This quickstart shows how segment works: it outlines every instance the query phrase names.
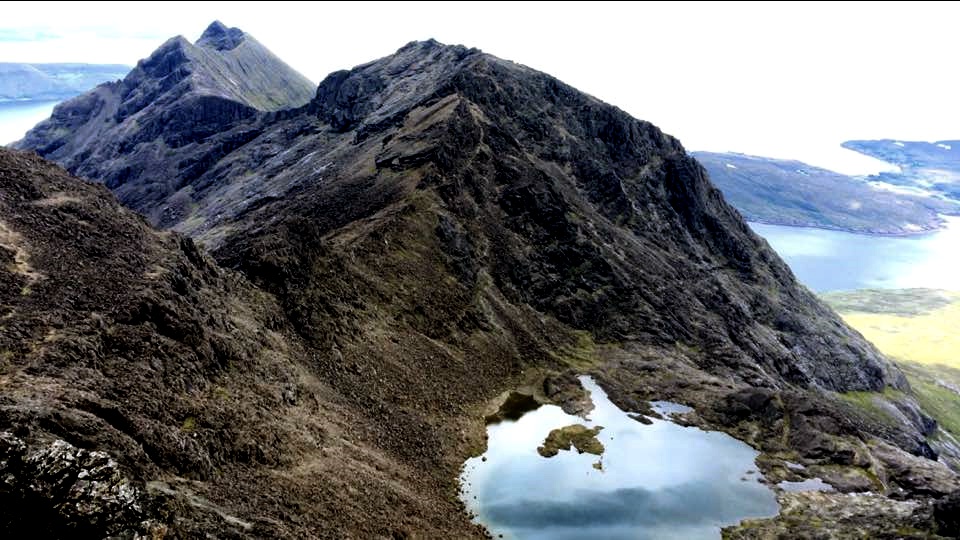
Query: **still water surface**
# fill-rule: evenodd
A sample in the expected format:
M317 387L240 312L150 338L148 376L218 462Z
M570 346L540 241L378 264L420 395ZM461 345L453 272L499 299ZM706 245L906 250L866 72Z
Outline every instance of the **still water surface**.
M0 102L0 145L6 145L21 139L25 133L41 121L49 117L58 101L31 101L29 102Z
M960 290L960 217L946 217L947 225L945 229L929 234L900 237L865 235L811 228L791 227L751 223L753 230L765 238L791 268L800 281L816 292L872 288L889 289L912 288L933 288Z
M580 378L596 406L587 420L564 413L558 406L545 405L517 419L488 426L488 452L467 461L462 478L464 501L496 537L537 540L587 538L622 539L689 539L720 538L720 528L750 517L771 517L779 511L773 492L758 481L754 460L758 453L747 445L723 433L709 432L654 418L651 426L638 422L611 403L603 390L589 377ZM563 450L553 458L543 458L536 452L551 430L573 424L604 427L597 436L606 449L602 457ZM660 405L665 412L683 411ZM602 460L602 471L592 466Z

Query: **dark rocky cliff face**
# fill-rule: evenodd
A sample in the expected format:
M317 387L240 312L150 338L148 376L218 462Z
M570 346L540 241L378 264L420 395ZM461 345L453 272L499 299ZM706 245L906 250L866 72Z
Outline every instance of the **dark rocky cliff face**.
M899 461L907 452L933 457L924 440L924 417L885 425L843 406L829 391L907 389L899 371L795 281L787 266L744 223L678 142L652 126L534 70L468 48L413 42L391 56L327 77L305 107L268 113L229 108L213 95L186 127L176 123L147 137L132 129L122 141L105 141L93 154L45 152L50 144L72 145L90 123L74 117L76 129L50 138L39 128L22 143L110 186L122 201L161 225L189 235L212 254L219 268L173 233L148 233L178 245L195 269L173 271L170 286L186 305L144 310L150 330L182 340L193 361L190 381L124 378L127 393L111 402L134 424L135 441L160 441L137 465L123 465L130 450L113 441L70 440L71 429L43 432L47 438L115 456L130 480L156 478L141 488L153 496L150 519L166 527L183 509L197 524L266 536L461 537L477 534L457 505L455 478L463 458L483 447L482 411L491 398L519 383L545 383L571 371L594 373L618 404L636 409L644 399L671 398L697 405L702 423L738 434L771 456L859 470L864 478L883 477L881 491L908 487L929 460ZM22 420L9 420L12 452L25 457L37 443L15 431ZM150 81L181 77L163 57L178 50L168 44ZM144 109L175 116L178 105L198 97L188 93L161 108L159 98ZM213 27L208 44L229 48L230 34ZM146 384L164 395L139 404L137 389ZM242 333L236 343L216 345L226 328ZM123 346L109 350L118 366L129 358ZM874 460L872 440L893 449ZM170 412L149 423L147 411L162 407ZM93 93L81 109L96 110L98 94ZM74 384L60 367L48 374ZM316 430L306 436L294 427L302 422ZM955 485L944 479L935 495Z
M746 226L675 139L546 75L471 50L428 42L408 45L394 56L324 80L306 113L319 118L321 134L309 134L286 145L291 147L310 139L309 150L329 166L322 181L305 182L295 197L273 200L230 222L235 233L214 251L228 263L256 270L263 244L275 238L265 230L288 236L284 242L332 244L341 226L388 211L409 208L409 217L397 217L378 234L421 220L435 221L436 250L451 262L439 270L452 275L467 298L493 288L513 305L530 306L602 341L683 344L700 349L699 360L705 367L759 385L799 384L837 390L872 390L903 382L870 345L848 329L795 281L787 268ZM291 226L306 215L311 217L310 230ZM437 316L433 324L452 325L448 315ZM332 201L346 212L330 215ZM242 223L258 224L250 235ZM285 171L298 168L294 156ZM314 172L301 165L301 176Z
M180 56L189 44L178 37L165 45L124 81L119 117L138 111L141 103L150 103L157 121L143 121L116 146L104 140L96 154L64 155L44 144L41 128L20 144L62 161L71 171L106 182L124 203L148 215L155 223L202 236L207 230L232 230L233 240L213 247L236 264L259 265L249 251L267 239L260 216L272 216L273 233L287 235L290 220L312 217L308 234L323 235L413 197L424 197L433 219L443 219L449 234L459 234L470 250L454 255L474 279L482 269L509 301L537 309L603 340L686 344L702 350L701 362L757 384L776 386L782 382L840 390L874 390L903 383L870 345L850 331L806 291L797 286L788 269L749 229L706 178L703 170L673 138L546 75L472 50L429 42L409 44L394 56L327 77L305 109L263 117L237 102L182 93L172 81L190 81ZM210 45L234 38L216 22L199 42ZM318 240L298 234L282 241L297 244ZM343 211L337 216L324 215L333 200ZM88 121L70 124L74 134L90 125ZM411 176L425 177L418 186L409 185ZM464 292L477 291L477 283L466 282ZM244 232L249 225L258 231L252 239Z

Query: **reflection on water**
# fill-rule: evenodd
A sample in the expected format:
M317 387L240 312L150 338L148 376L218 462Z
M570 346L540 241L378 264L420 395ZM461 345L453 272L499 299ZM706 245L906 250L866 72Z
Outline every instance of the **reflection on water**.
M671 416L675 414L684 414L693 410L691 407L667 401L652 401L650 403L651 407L659 414L666 416Z
M946 217L947 227L943 230L928 234L903 237L865 235L811 228L791 227L751 223L753 230L765 238L790 267L800 281L816 292L873 288L891 289L908 288L937 288L953 290L960 290L960 222L960 217Z
M487 416L485 420L487 424L495 423L506 420L516 421L525 414L542 406L532 395L516 392L511 392L495 414Z
M587 420L566 414L558 407L547 404L515 420L488 425L488 450L483 456L467 460L462 478L464 502L494 534L517 539L630 538L720 538L720 527L738 522L746 517L766 517L776 515L778 508L773 492L750 475L747 481L741 479L754 468L755 450L725 434L684 427L656 418L649 426L636 421L610 402L604 391L586 376L580 380L589 391L596 407ZM552 429L573 424L604 427L598 437L606 449L602 457L602 471L592 468L598 456L562 450L556 457L542 458L536 450Z
M45 101L41 102L0 102L0 145L7 145L20 139L34 126L51 115L54 107L58 102L54 101Z

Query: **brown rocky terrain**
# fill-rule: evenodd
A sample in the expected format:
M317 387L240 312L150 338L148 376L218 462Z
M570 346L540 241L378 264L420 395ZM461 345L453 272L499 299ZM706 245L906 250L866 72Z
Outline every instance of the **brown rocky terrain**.
M219 268L187 238L151 229L142 218L122 208L105 188L72 178L60 168L31 155L0 149L0 378L0 528L7 537L91 537L140 535L189 539L212 531L219 537L392 537L412 529L431 536L457 536L473 530L452 496L451 479L387 449L386 440L416 456L437 452L442 431L422 441L414 430L443 420L443 413L429 409L414 419L397 416L399 427L366 419L316 360L317 352L300 346L273 297L251 287L241 275Z
M671 399L697 407L689 422L730 432L763 451L763 470L772 478L786 474L785 460L886 500L912 501L871 517L888 530L907 507L930 535L938 528L936 503L958 485L925 441L930 420L916 407L902 373L797 282L782 261L746 225L675 139L617 109L531 69L470 49L428 41L411 43L389 57L328 76L303 108L236 116L182 145L167 145L157 168L130 168L158 139L104 139L113 161L67 150L88 124L63 125L56 115L20 143L112 188L125 204L182 234L158 232L114 202L103 188L82 183L36 157L4 151L0 188L6 254L3 295L4 401L0 410L6 501L25 501L48 512L51 531L106 535L130 530L185 537L202 530L221 536L443 538L480 536L457 500L456 475L465 458L483 448L484 419L496 397L519 387L573 409L581 400L572 372L591 372L623 408L641 412L647 399ZM846 391L887 392L903 420L882 424L833 396ZM12 510L2 521L7 531L26 531ZM857 523L823 518L826 527L849 532Z

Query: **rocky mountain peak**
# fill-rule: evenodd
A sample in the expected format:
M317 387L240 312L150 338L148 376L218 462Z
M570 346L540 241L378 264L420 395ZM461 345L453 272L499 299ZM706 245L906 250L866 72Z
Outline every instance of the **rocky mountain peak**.
M242 43L247 35L237 27L232 28L228 27L218 20L214 20L206 29L196 43L197 46L214 48L221 51L234 49Z
M442 44L432 37L425 40L414 40L409 42L398 50L397 53L402 53L409 50L415 50L417 49L424 50L443 47L449 47L449 45Z
M162 148L177 148L203 141L240 121L251 119L262 113L301 106L309 102L316 89L315 84L286 64L249 35L215 21L194 45L181 35L169 39L147 58L142 60L122 81L102 86L57 106L50 118L32 129L18 145L57 161L73 173L96 179L119 191L118 196L127 204L142 200L144 192L158 193L158 183L145 184L137 181L142 171L154 170L161 184L176 185L171 180L189 164L175 164L161 157ZM160 190L161 198L169 195L169 190Z
M123 201L150 216L152 221L206 237L229 265L255 265L264 241L263 225L310 217L309 234L325 235L414 197L427 197L438 207L421 213L442 212L449 221L447 235L474 233L460 240L476 250L458 254L470 289L482 268L512 303L529 306L604 340L711 343L703 359L756 384L818 386L834 390L878 389L903 379L870 345L835 321L836 317L799 286L784 264L753 234L678 141L651 125L538 71L473 49L427 41L408 43L393 55L327 76L306 109L261 118L245 103L229 99L234 89L229 79L188 75L208 96L178 124L170 112L191 102L182 96L162 107L163 99L140 101L156 112L155 133L141 119L136 130L122 131L137 142L106 150L101 160L79 153L77 169L115 189ZM151 151L142 143L161 136L164 151ZM294 244L306 242L301 232L284 241ZM290 266L274 270L289 276ZM411 184L405 178L431 179Z
M157 79L168 76L191 61L193 45L185 37L178 35L166 41L145 59L141 60L127 78L134 77L131 81L139 82L143 78L147 77ZM142 71L142 76L138 77L138 71Z
M311 104L311 110L336 129L346 131L362 123L368 128L394 121L418 102L436 95L442 86L448 86L455 75L471 62L485 55L479 50L458 45L445 45L431 39L424 41L413 41L400 48L394 54L352 69L334 72L322 81Z
M481 537L454 497L464 458L483 446L482 410L520 383L558 397L580 372L595 375L617 405L632 411L657 398L695 405L697 418L745 437L770 456L800 456L808 465L871 464L867 441L878 437L899 447L889 469L869 474L908 488L929 460L903 461L904 451L932 458L924 428L906 416L890 425L855 414L830 391L910 391L898 369L800 284L767 244L755 235L676 139L614 107L533 69L471 49L428 41L408 43L393 55L326 77L307 106L277 111L254 105L278 82L270 68L251 75L249 65L276 64L253 42L228 50L178 43L151 63L185 50L190 61L157 78L141 65L127 80L69 102L23 143L106 185L125 203L174 233L154 231L125 211L95 212L110 205L105 189L79 183L37 159L0 153L0 180L20 174L22 182L0 181L0 308L17 314L0 328L1 364L18 362L12 407L0 406L0 477L15 467L0 508L28 508L38 497L51 512L89 507L61 503L87 469L37 486L38 456L54 454L87 464L87 449L109 453L147 499L112 529L99 525L113 506L93 516L101 537L154 523L180 538L212 530L225 537ZM112 223L136 223L134 239ZM62 315L72 298L93 299ZM35 195L3 194L20 184ZM55 403L40 417L36 401Z

